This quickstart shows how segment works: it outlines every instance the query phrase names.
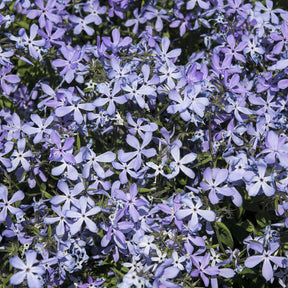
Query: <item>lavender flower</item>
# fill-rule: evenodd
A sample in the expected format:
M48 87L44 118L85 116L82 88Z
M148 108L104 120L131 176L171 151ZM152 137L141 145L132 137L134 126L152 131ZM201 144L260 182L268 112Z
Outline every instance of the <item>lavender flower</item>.
M34 265L39 263L39 261L35 258L37 257L37 253L36 252L32 250L28 250L26 253L26 264L17 256L12 257L9 261L11 265L12 266L17 269L22 270L13 275L10 279L10 283L13 285L18 285L22 283L27 276L27 280L28 286L30 288L40 288L43 286L41 281L39 280L39 276L44 275L45 271L44 267L40 265Z
M278 244L280 243L271 243L269 248L266 251L262 246L262 251L258 251L263 254L259 255L257 255L249 256L245 261L245 266L249 268L252 268L259 264L263 261L262 272L263 277L268 281L273 277L273 269L270 261L271 261L275 264L280 267L286 267L287 263L287 259L284 257L277 256L273 256L274 252L278 250L280 245Z
M10 204L16 203L14 202L20 201L24 199L24 193L21 191L20 190L18 191L14 194L13 195L9 201L8 198L8 190L6 186L1 185L0 188L0 199L4 202L0 202L0 208L2 208L2 209L0 213L0 223L6 222L5 221L7 217L7 210L13 214L21 213L23 211L19 208L14 207Z
M89 231L94 232L94 233L98 231L98 228L94 222L89 218L87 217L97 214L101 211L101 208L97 206L90 208L89 207L88 201L87 197L83 196L82 195L79 201L80 202L76 202L76 207L79 208L80 212L69 210L66 213L66 217L77 219L74 223L70 225L70 231L74 236L78 231L80 233L83 222L85 222L86 226L86 227Z

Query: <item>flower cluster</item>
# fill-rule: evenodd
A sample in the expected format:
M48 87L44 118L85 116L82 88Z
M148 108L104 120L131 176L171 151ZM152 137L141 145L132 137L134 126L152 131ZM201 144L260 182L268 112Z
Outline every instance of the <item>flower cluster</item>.
M0 286L13 285L32 288L43 287L156 287L251 287L288 287L287 229L288 225L288 68L288 11L273 6L273 1L209 0L138 1L130 0L46 0L1 0L0 5L0 82L0 251L3 262L0 271Z

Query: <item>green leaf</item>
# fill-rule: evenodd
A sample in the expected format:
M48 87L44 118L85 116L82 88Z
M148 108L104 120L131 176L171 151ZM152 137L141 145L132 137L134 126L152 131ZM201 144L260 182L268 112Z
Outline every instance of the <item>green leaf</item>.
M178 180L179 184L182 185L186 185L187 183L187 179L182 178Z
M212 157L210 156L211 157L206 158L200 162L194 165L192 168L196 168L197 167L205 164L211 161L212 161Z
M151 191L151 189L145 188L138 188L138 192L146 193Z
M10 99L2 95L0 97L0 106L2 109L7 108L9 108L10 109L13 104Z
M252 232L256 230L256 229L252 222L247 219L247 221L249 224L249 225L246 229L246 231L251 233Z
M232 248L233 250L234 245L234 241L231 233L227 226L222 222L217 222L214 224L216 224L219 234L219 238L221 239L217 239L222 243L228 247Z
M53 196L49 194L49 193L45 191L43 194L44 194L46 199L50 199L54 197Z
M264 216L262 217L259 215L257 215L257 219L256 220L258 225L262 228L264 228L268 225L267 220Z
M77 135L76 145L77 143L77 150L80 151L81 146L81 142L79 132Z
M48 236L51 237L52 235L52 227L50 224L48 227Z
M24 20L22 21L17 22L17 25L20 26L20 27L26 29L24 30L29 30L30 26L30 23L27 21Z

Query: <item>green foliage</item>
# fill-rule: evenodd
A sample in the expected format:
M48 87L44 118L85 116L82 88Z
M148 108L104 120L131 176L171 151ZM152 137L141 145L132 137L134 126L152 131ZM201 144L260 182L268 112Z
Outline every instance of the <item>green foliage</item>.
M220 222L215 222L215 227L217 235L219 242L221 246L221 243L232 249L234 248L234 241L231 233L230 230L224 223Z

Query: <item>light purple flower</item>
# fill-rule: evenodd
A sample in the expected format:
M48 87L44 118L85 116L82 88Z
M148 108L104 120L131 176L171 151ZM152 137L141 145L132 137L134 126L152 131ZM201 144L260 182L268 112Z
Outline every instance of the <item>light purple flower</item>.
M90 176L91 166L100 178L105 178L105 174L104 170L98 162L104 162L108 163L114 161L116 157L116 154L110 151L108 151L104 153L97 156L96 155L90 148L86 156L86 161L87 161L84 165L83 170L83 174L84 178L88 178Z
M46 40L45 47L45 48L50 49L52 46L52 44L56 46L57 45L62 46L64 45L64 41L61 40L64 38L62 38L66 31L64 28L57 28L55 32L54 30L52 33L52 28L54 28L54 27L52 23L53 22L47 21L45 26L46 32L46 34L43 30L39 29L38 32L39 35Z
M72 204L76 207L78 199L76 196L80 194L84 189L84 184L80 182L76 184L73 188L74 189L69 189L69 187L67 183L62 180L60 180L57 185L58 189L65 195L57 195L55 196L50 200L51 204L57 206L61 204L65 201L62 208L63 212L66 211L70 210Z
M200 198L195 199L196 203L195 205L191 198L182 197L181 202L188 208L180 209L175 213L177 220L181 220L189 216L190 220L189 218L188 227L193 231L197 226L198 228L199 222L198 215L210 222L211 222L215 221L216 217L215 211L199 209L203 204Z
M144 254L144 255L148 256L151 249L152 250L157 250L157 247L155 243L154 244L155 237L151 235L152 236L146 235L145 235L140 239L140 243L138 245L142 250Z
M196 268L196 269L193 270L190 275L193 277L198 277L200 273L200 276L204 283L205 287L208 287L209 283L209 279L206 275L206 274L211 276L218 275L220 272L218 268L214 266L214 267L209 266L210 258L210 253L208 252L203 256L197 256L191 255L193 263Z
M61 16L57 14L57 10L55 6L56 2L56 0L48 0L45 8L43 0L35 0L36 7L37 5L39 9L30 9L27 14L27 18L32 19L36 19L34 18L39 17L38 21L41 28L42 28L50 21L54 23L60 23L61 21Z
M152 138L152 133L147 131L144 135L142 144L140 145L139 141L135 136L128 134L126 138L126 143L130 144L128 145L138 150L131 152L125 152L121 149L119 150L118 155L118 159L123 162L127 162L133 158L131 165L133 165L135 170L139 170L142 164L142 153L145 157L150 158L156 155L156 151L155 148L153 148L143 149L151 142Z
M129 133L134 134L134 136L137 132L143 139L145 131L146 132L153 132L157 130L158 126L156 123L150 123L150 121L148 119L144 118L138 118L136 123L132 117L130 112L129 111L126 115L127 121L130 126L132 126L133 127L128 129ZM143 124L146 122L148 122L147 124Z
M89 22L91 18L92 19L94 24L96 25L100 25L102 22L102 20L100 16L99 15L103 14L106 12L107 8L106 6L100 6L100 4L98 0L93 0L95 1L85 3L83 10L88 13L90 14L86 17Z
M154 7L151 5L150 4L146 10L146 14L145 12L144 17L150 20L156 17L156 23L154 24L155 30L159 32L162 31L163 27L163 23L162 19L164 20L168 20L169 18L169 17L166 10L162 9L159 11Z
M40 51L35 48L43 47L45 44L45 39L38 40L34 40L38 34L38 31L39 27L34 23L33 23L30 28L30 36L29 38L25 31L22 37L24 42L25 43L23 44L28 46L29 54L35 59L41 59L42 55L41 57Z
M43 286L41 280L40 282L39 276L44 274L45 270L43 266L39 265L34 265L39 263L39 262L36 258L38 253L32 250L28 250L26 253L26 264L17 256L12 257L9 261L12 267L13 267L22 271L20 271L13 275L10 279L10 283L13 285L18 285L22 283L27 276L27 280L28 286L30 288L40 288Z
M277 256L273 256L273 254L277 251L279 247L279 243L271 243L269 248L266 251L263 247L262 250L262 255L256 255L250 256L245 260L245 264L244 265L249 268L252 268L259 264L263 261L262 272L263 277L268 281L273 277L273 269L271 263L272 262L278 266L282 268L286 267L287 265L287 259L284 257Z
M189 168L184 165L190 163L190 164L195 160L197 156L196 154L191 152L192 153L187 154L182 158L180 158L180 150L179 146L175 145L176 146L173 146L171 150L171 154L174 160L170 163L170 167L173 171L172 174L166 175L166 177L171 178L169 177L174 177L180 173L181 170L186 176L187 176L192 179L195 177L195 174L192 169Z
M157 54L157 57L161 57L159 58L164 62L168 62L169 64L169 61L175 62L175 61L180 54L181 54L181 50L180 48L174 49L169 52L168 51L170 45L170 41L168 37L166 36L162 38L161 43L161 50L158 44L155 45L155 49Z
M0 213L0 223L6 222L5 221L7 217L7 210L13 214L15 215L16 214L23 211L19 208L14 207L10 204L16 203L14 202L20 201L24 199L24 193L21 191L20 190L13 194L10 200L8 200L8 190L6 186L2 185L0 187L0 209L2 208L1 212Z
M70 231L72 235L75 235L76 233L81 231L81 227L84 221L85 225L86 223L86 228L90 231L94 233L98 232L98 227L97 227L95 222L90 219L89 217L97 214L102 210L99 206L89 207L88 200L88 198L82 195L76 206L78 208L79 208L80 212L74 211L75 210L70 210L66 212L66 217L70 218L74 218L77 220L72 224L70 226Z
M265 159L265 160L268 164L272 164L276 162L276 159L279 159L280 162L283 167L287 167L288 165L288 143L286 143L286 137L278 137L278 135L273 131L269 131L266 136L265 143L267 148L261 151L258 155L265 154L266 154Z
M87 25L89 24L95 21L94 20L92 17L86 16L84 19L76 16L75 15L71 15L70 14L69 19L72 23L76 24L74 28L73 33L76 35L80 34L83 30L90 36L91 36L94 34L95 30L89 26Z
M33 114L30 116L31 120L39 127L34 127L27 124L24 124L22 130L23 128L24 133L29 134L27 135L32 135L36 134L33 140L33 143L36 144L42 141L43 141L43 134L45 133L49 135L50 134L52 130L47 128L53 121L54 117L53 116L49 116L44 122L40 117L40 116L36 114Z
M2 66L0 72L0 81L1 87L5 94L8 95L14 90L16 86L14 85L20 82L20 79L18 75L14 74L8 74L12 69L12 67L6 67Z
M215 168L211 169L209 166L208 168L206 168L203 175L205 180L200 183L201 188L205 191L210 191L208 196L211 203L216 205L219 201L219 200L223 198L223 196L232 196L234 193L233 189L232 189L226 185L224 186L218 186L221 184L226 182L228 175L228 170L226 169Z
M82 83L84 82L83 73L85 73L86 67L81 63L79 62L83 59L84 50L82 49L75 48L63 46L60 49L60 50L65 59L57 59L52 61L52 65L57 68L63 68L60 72L60 76L63 76L64 80L68 83L72 82L74 78L78 83Z
M25 158L30 158L34 155L31 150L24 152L26 147L26 139L24 138L17 140L17 145L18 151L16 150L14 150L11 156L14 159L11 161L12 167L7 169L8 172L10 172L14 170L18 167L19 164L21 164L21 166L25 171L29 171L31 166L30 167L30 162Z
M246 64L246 60L245 58L242 54L238 53L244 50L244 48L249 44L245 41L240 42L236 47L236 41L233 35L231 34L227 37L227 41L228 45L222 48L221 51L225 54L225 58L227 56L229 56L229 61L228 59L229 66L232 62L233 58L234 58L239 61L241 61Z
M133 40L129 37L128 36L122 39L120 35L120 31L116 28L112 30L112 41L110 37L105 37L107 36L102 37L103 44L107 49L111 50L113 54L117 53L120 49L121 48L128 46L129 46L132 41Z
M97 280L96 278L95 282L92 277L89 274L88 279L88 283L83 284L79 284L78 287L79 288L94 288L102 285L105 281L106 280L99 280L99 279Z
M156 90L151 87L152 86L142 85L139 87L138 86L140 82L140 80L139 78L135 78L130 84L124 84L123 83L122 88L127 93L123 95L125 95L127 99L132 100L136 100L136 103L143 109L144 109L146 104L144 98L145 95L153 95L155 91Z
M73 113L74 119L77 124L82 124L83 120L83 116L80 110L88 111L92 111L95 109L92 103L81 103L82 101L83 100L79 97L67 97L68 102L66 105L59 107L55 110L55 115L58 117L63 117L71 113Z
M93 103L93 105L97 107L101 107L108 103L107 112L109 115L113 115L115 113L116 109L115 103L119 104L123 104L127 102L127 98L123 95L116 96L116 94L120 92L120 86L115 84L112 89L105 83L101 83L97 86L97 90L105 97L98 97Z
M206 2L202 0L189 0L186 5L186 9L188 10L192 10L195 6L197 2L200 8L201 6L201 8L206 10L209 9L210 5L208 0L208 2Z
M248 195L251 196L255 196L262 192L267 196L271 196L275 193L275 189L272 184L272 186L270 185L274 182L274 178L273 174L265 176L267 167L267 163L264 160L260 159L257 164L257 174L253 174L256 175L251 179L249 181L247 187ZM268 182L271 182L269 186Z
M57 216L51 217L46 217L44 218L44 222L49 225L59 222L56 227L56 235L60 237L64 235L66 231L65 227L65 223L67 227L68 225L68 223L66 219L66 214L65 216L66 211L70 209L70 206L69 208L64 204L62 208L61 208L60 204L59 206L52 206L52 210L57 214ZM55 197L54 200L55 202Z
M76 164L75 158L74 157L72 153L73 151L73 144L75 140L74 137L70 137L66 139L63 145L62 146L61 140L59 136L56 132L52 131L50 136L51 142L55 144L57 148L52 148L50 152L50 155L49 160L52 161L59 161L57 162L64 160L64 161L69 163Z
M178 80L179 79L182 77L182 73L178 70L180 69L170 61L169 60L168 64L162 64L164 65L160 66L159 71L161 73L160 77L160 81L161 83L165 81L170 89L172 89L176 87L174 79Z
M139 28L139 24L144 23L145 23L147 19L142 15L142 11L138 12L138 8L136 8L135 10L134 8L133 14L135 18L136 19L129 19L125 22L125 26L128 27L134 26L132 31L133 31L134 34L137 34Z
M125 194L122 190L119 189L115 191L115 198L118 199L122 200L124 205L124 209L128 212L133 221L136 222L139 220L140 215L137 209L135 209L148 204L142 199L137 199L136 197L138 193L137 185L134 183L130 186L129 190L129 194Z

